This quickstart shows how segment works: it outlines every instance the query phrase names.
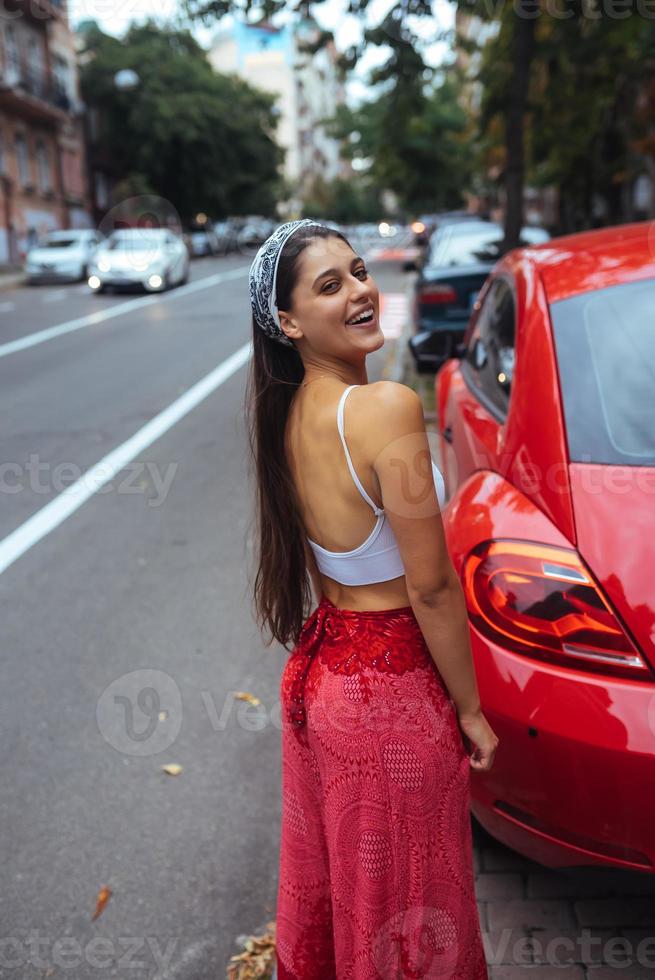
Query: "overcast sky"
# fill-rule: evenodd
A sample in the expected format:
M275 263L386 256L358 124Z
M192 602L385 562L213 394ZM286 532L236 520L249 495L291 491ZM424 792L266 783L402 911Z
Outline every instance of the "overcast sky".
M120 36L132 21L141 22L150 16L161 23L173 18L178 11L178 0L69 0L68 5L71 22L73 26L85 19L94 19L105 32ZM354 16L345 14L346 0L325 0L316 10L316 18L322 27L335 31L336 46L341 51L357 41L361 30L360 22ZM427 42L439 32L453 28L455 5L447 0L433 0L434 17L429 22L415 18L411 23L417 34ZM382 51L372 48L361 61L356 76L348 86L350 97L357 100L366 97L366 89L363 80L371 67L385 59ZM393 0L371 0L368 21L371 25L379 23L385 13L393 4ZM449 51L444 43L428 44L425 55L427 62L432 65L440 64ZM201 44L207 48L216 28L194 27L193 32Z

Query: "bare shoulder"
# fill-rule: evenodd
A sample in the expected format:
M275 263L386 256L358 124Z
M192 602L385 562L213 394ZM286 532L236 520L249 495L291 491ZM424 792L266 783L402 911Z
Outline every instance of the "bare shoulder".
M424 413L422 401L418 393L405 384L387 380L382 380L361 387L358 392L358 417L367 435L367 442L374 448L401 436L425 430Z
M384 380L363 385L359 390L362 411L382 413L391 420L399 415L411 415L418 410L422 410L422 403L419 394L408 386L399 382Z

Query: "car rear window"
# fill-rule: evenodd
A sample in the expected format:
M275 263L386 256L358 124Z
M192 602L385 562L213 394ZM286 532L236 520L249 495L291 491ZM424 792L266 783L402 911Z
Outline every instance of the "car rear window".
M499 244L498 231L482 232L477 231L470 234L463 234L447 235L441 240L435 242L430 255L429 264L435 266L453 265L453 266L478 264L482 262L495 261L499 256L498 242Z
M64 239L58 238L56 239L49 239L44 243L44 247L56 249L57 248L65 248L80 244L80 239L76 238Z
M575 461L623 465L655 466L655 278L610 287L552 303L550 308L555 340L569 446L570 458Z

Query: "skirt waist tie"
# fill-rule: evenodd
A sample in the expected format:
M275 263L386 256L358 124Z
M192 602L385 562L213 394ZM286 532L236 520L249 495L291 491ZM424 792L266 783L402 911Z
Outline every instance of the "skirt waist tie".
M288 713L288 719L295 728L302 728L306 722L305 693L305 685L307 676L315 655L325 634L335 635L335 625L332 618L338 614L338 607L321 601L309 618L303 625L295 653L304 656L304 663L291 684Z

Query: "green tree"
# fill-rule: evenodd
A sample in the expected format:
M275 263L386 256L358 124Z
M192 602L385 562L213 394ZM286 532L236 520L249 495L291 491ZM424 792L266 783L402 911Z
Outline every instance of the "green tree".
M391 112L391 128L387 130L387 143L393 143L400 134L408 154L408 164L404 169L405 178L413 166L412 188L408 188L401 176L401 168L389 159L393 152L387 153L376 169L380 180L388 173L394 182L390 189L401 188L404 199L431 208L460 203L464 180L459 181L460 189L439 191L437 198L423 197L422 186L433 182L431 143L441 143L444 130L427 131L426 124L443 122L439 117L424 116L420 95L420 83L426 76L427 67L408 23L411 15L428 19L433 16L431 0L399 0L376 28L364 31L362 42L345 52L341 60L342 69L347 72L356 65L367 44L389 46L392 54L382 71L391 82L388 105ZM506 249L517 244L523 220L523 183L524 163L523 126L534 41L534 6L540 0L513 0L509 12L514 69L505 94L504 118L505 160L504 170L507 195L505 226ZM189 16L207 23L228 13L247 18L255 11L267 19L282 11L293 10L303 16L310 16L313 6L322 0L299 0L295 5L283 0L184 0L184 8ZM487 0L453 0L460 8L485 20L496 20L502 14ZM348 11L365 19L371 0L349 0ZM466 165L466 154L454 155L458 164L464 162L465 176L472 168ZM317 46L333 37L332 32L323 31ZM437 186L444 187L442 178Z
M379 190L372 181L360 175L350 179L338 178L327 182L320 176L314 179L306 196L302 216L320 219L327 219L345 224L377 221L384 210L380 198Z
M111 161L111 170L129 184L142 184L173 203L185 222L200 210L216 216L251 213L274 214L280 179L278 170L283 154L274 141L275 120L273 99L234 77L214 73L203 50L187 30L163 29L150 22L132 27L120 42L94 27L86 29L81 72L82 95L87 105L98 110L101 127L99 138L104 156ZM127 68L136 70L140 79L136 88L127 92L117 89L113 79L117 71Z
M531 183L536 186L556 185L559 189L560 209L559 232L571 232L603 222L614 223L631 218L630 197L632 182L638 173L650 170L646 156L647 113L641 114L635 110L648 79L655 76L655 25L636 16L618 20L597 9L597 16L589 16L589 8L578 3L568 6L566 17L541 16L536 26L529 88L526 92L525 119L526 169ZM479 79L484 89L480 126L486 137L488 157L506 166L501 127L514 68L511 41L511 11L503 12L499 34L485 48ZM594 214L598 201L602 206L602 214Z
M462 205L464 192L470 183L472 158L466 142L467 116L458 102L454 75L450 73L436 80L423 64L414 35L391 16L379 27L365 36L377 45L385 39L390 48L390 56L382 66L371 73L370 81L375 97L356 109L341 106L330 126L330 133L344 141L345 153L349 158L370 161L367 177L379 187L393 191L404 209L410 214L431 210L454 208Z

